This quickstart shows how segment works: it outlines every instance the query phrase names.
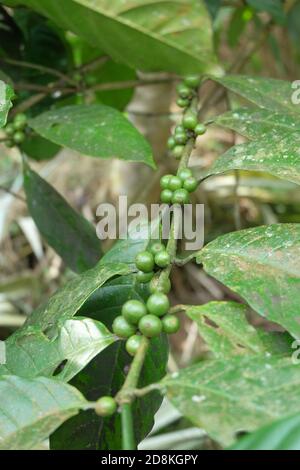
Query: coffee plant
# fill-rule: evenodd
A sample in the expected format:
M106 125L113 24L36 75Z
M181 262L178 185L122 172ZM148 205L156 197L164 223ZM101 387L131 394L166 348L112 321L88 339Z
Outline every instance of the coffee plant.
M269 36L272 26L283 27L291 8L298 8L297 2L265 1L232 2L233 13L228 41L236 45L246 23L254 18L260 31L257 40L232 67L219 61L214 51L212 23L222 3L187 0L151 2L139 0L133 2L94 0L0 0L0 64L0 112L1 144L18 153L23 166L24 188L29 212L43 237L75 275L27 317L26 323L5 339L6 360L0 366L0 449L35 449L48 438L51 449L134 450L152 429L155 415L165 396L187 420L203 430L221 448L248 449L299 449L300 367L292 358L295 342L300 336L300 223L273 223L238 230L215 237L211 234L203 249L188 253L181 253L173 219L167 240L154 238L145 221L143 237L117 241L109 250L103 250L94 227L70 206L62 196L32 168L36 160L51 159L63 147L91 157L142 163L157 172L151 145L124 112L135 87L144 88L167 83L177 91L173 130L166 143L165 159L177 160L170 171L160 177L160 203L182 207L193 200L195 193L208 179L220 174L267 174L296 184L300 184L300 105L292 97L296 91L288 81L238 73ZM215 300L202 305L170 304L171 272L191 262L236 295L234 300ZM168 336L179 332L185 317L195 323L210 352L208 356L173 373L167 373ZM199 168L190 164L191 154L214 127L244 137L210 164ZM249 319L248 309L278 326L276 331L255 326ZM227 102L227 110L216 115L213 107L219 99Z

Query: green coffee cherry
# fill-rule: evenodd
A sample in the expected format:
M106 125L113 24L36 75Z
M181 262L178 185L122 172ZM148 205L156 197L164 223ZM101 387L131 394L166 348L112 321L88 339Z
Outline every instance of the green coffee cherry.
M114 320L112 325L112 329L115 334L119 337L122 338L128 338L136 333L136 328L131 324L122 316L117 316Z
M199 123L195 126L194 131L197 136L202 135L206 133L207 129L205 125L201 123Z
M12 136L14 134L15 130L14 126L10 123L9 124L8 123L4 129L5 132L7 136Z
M178 98L176 102L177 105L182 108L186 108L188 107L190 103L189 99L183 98Z
M169 315L164 316L162 320L163 330L166 334L173 334L178 332L180 328L180 323L178 317L177 317L174 315L169 314Z
M183 188L189 192L190 193L196 190L198 185L196 178L195 178L191 176L185 180L183 184Z
M181 158L183 153L184 147L183 145L176 145L173 150L172 152L174 157L177 159L180 159Z
M140 335L132 335L126 342L126 343L125 347L127 352L132 356L134 356L137 352L140 346L142 340L142 336Z
M166 203L167 204L171 203L173 195L173 193L172 191L168 189L164 189L161 193L160 195L160 199L162 203Z
M151 295L150 296L147 301L147 308L149 313L151 314L159 317L164 315L168 312L170 305L168 297L165 294L161 293L155 293Z
M17 144L23 143L25 139L25 135L22 131L18 131L14 133L13 137L13 141Z
M162 189L169 189L169 185L170 179L171 179L173 175L168 174L163 176L162 176L160 180L160 185Z
M180 97L181 98L186 99L191 97L192 93L191 94L191 89L189 87L182 83L180 83L177 87L177 92Z
M187 178L192 177L192 172L189 168L185 168L181 170L180 170L178 174L178 177L184 182Z
M158 242L151 244L150 250L151 252L154 256L160 252L165 251L165 247L162 243Z
M176 144L180 145L184 145L187 141L188 138L186 133L176 133L174 137L174 139L176 143Z
M145 273L142 271L138 271L137 275L136 276L137 281L143 284L147 283L151 281L154 275L154 272L151 272Z
M149 285L149 289L152 294L159 292L166 294L167 294L170 292L171 288L171 282L169 278L168 279L160 280L159 277L155 276L151 281Z
M171 150L175 147L176 143L174 138L172 137L170 137L167 142L167 147Z
M123 305L122 309L122 313L123 317L127 320L127 322L134 325L138 324L139 320L145 315L147 314L147 310L145 304L138 300L129 300Z
M154 337L159 336L162 330L162 323L160 319L156 316L151 314L148 314L141 319L138 326L141 333L145 336L150 338Z
M148 273L153 271L154 265L154 259L153 254L147 251L142 251L144 252L141 252L137 255L135 260L137 268L141 271Z
M25 114L21 113L20 113L16 115L13 121L13 126L15 130L23 130L25 127L27 123L27 117Z
M189 202L189 194L187 190L183 188L177 190L173 193L172 202L174 204L188 204Z
M182 182L180 178L176 176L172 176L169 181L169 185L168 186L169 190L174 191L178 189L182 188Z
M200 85L201 81L200 77L196 75L191 75L184 78L184 84L188 87L192 88L196 88Z
M195 114L187 113L186 113L183 118L183 127L184 125L185 129L194 130L197 124L197 117Z
M185 133L186 131L184 127L180 124L176 126L174 131L174 135L176 135L178 133Z
M111 416L115 413L117 409L117 405L115 401L112 397L108 396L103 396L96 402L95 411L96 414L102 417L107 417Z
M161 268L165 268L166 267L170 264L171 260L170 255L164 250L165 251L158 252L155 256L155 264Z

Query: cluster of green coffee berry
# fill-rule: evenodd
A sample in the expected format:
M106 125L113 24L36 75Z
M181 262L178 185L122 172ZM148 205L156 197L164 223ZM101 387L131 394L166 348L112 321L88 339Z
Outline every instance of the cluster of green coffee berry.
M182 157L184 146L190 137L202 135L206 132L206 128L204 124L198 122L197 111L191 104L193 99L196 95L198 87L200 83L200 78L197 76L188 76L177 87L177 92L179 96L177 103L180 107L186 108L181 125L176 126L174 133L168 140L168 148L176 159L180 159Z
M25 130L27 123L27 116L22 113L18 113L14 118L12 122L8 123L4 129L5 134L7 139L4 144L8 147L12 147L19 144L23 143L26 137Z
M167 295L172 287L169 279L162 281L154 271L156 267L161 268L167 267L171 261L170 256L162 243L157 242L152 244L149 250L141 252L136 256L136 266L138 270L137 276L137 280L142 283L146 283L150 282L149 287L151 294L146 303L139 300L129 300L123 305L121 315L115 318L112 328L114 333L118 336L127 339L126 345L126 349L129 354L135 355L140 345L143 335L149 338L159 336L161 332L169 334L176 333L179 328L179 321L177 317L168 313L170 305Z
M191 169L185 168L178 172L177 176L169 174L161 177L160 184L162 191L160 196L161 202L169 204L169 203L176 204L189 204L189 194L197 189L197 180L193 175Z

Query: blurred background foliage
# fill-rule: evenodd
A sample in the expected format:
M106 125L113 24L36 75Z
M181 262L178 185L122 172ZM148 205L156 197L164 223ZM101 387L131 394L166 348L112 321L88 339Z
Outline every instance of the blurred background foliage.
M146 74L117 63L72 33L61 30L49 20L25 8L10 9L0 5L0 79L12 83L17 95L11 115L23 110L30 116L34 116L51 107L59 107L67 104L98 102L112 106L124 112L149 140L153 148L158 170L154 172L141 164L131 164L119 161L87 158L51 143L35 135L30 135L21 150L30 157L31 165L61 193L69 203L95 225L96 209L101 202L116 202L119 194L127 194L131 202L157 202L159 193L159 178L164 172L172 173L176 164L166 153L166 141L170 131L179 120L181 111L176 105L175 85L166 74ZM27 210L22 187L21 159L18 149L9 149L0 143L0 339L4 339L24 322L27 315L62 284L74 275L64 264L60 257L43 241ZM212 19L215 46L219 60L225 71L276 78L292 81L300 77L300 1L260 0L233 1L205 0ZM300 222L300 186L260 173L241 171L212 178L204 182L195 194L194 201L205 204L205 242L209 241L220 235L237 229L278 222ZM156 424L151 436L140 445L142 449L171 449L213 448L217 445L210 441L202 431L191 427L166 401L157 417ZM239 299L236 295L210 277L192 263L172 272L172 303L202 304L212 300ZM169 370L174 371L209 354L204 342L199 339L197 327L184 318L184 328L172 339ZM211 125L192 155L191 165L204 170L221 153L235 143L244 142L241 136ZM241 104L241 100L208 81L201 90L202 116L206 119ZM249 312L251 321L272 330L273 325ZM162 82L144 87L132 86L144 77ZM113 82L124 82L124 87L112 87ZM108 241L104 246L104 251L110 246Z

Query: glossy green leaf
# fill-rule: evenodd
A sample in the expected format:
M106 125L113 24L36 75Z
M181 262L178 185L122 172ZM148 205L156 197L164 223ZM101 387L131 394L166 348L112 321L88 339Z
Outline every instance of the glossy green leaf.
M99 262L95 267L77 276L57 291L48 301L33 312L28 319L26 325L33 325L38 326L44 330L59 323L71 318L77 313L80 308L93 293L107 281L114 276L127 274L131 271L129 267L123 263L114 263L102 265Z
M237 169L263 172L267 172L275 176L295 183L300 184L300 137L299 132L290 132L283 135L275 136L271 134L261 138L261 139L232 147L217 159L205 174L206 177Z
M62 426L51 438L51 447L58 449L95 449L108 450L121 449L121 432L120 415L115 415L110 419L103 420L96 416L92 411L81 413ZM108 348L95 358L72 382L85 396L92 400L97 397L110 393L117 393L124 380L124 371L133 359L125 352L124 343L116 343ZM122 304L129 299L145 299L148 293L147 288L136 282L134 275L119 277L108 282L94 293L79 311L79 315L88 315L103 322L109 329L114 318L121 313ZM167 339L162 337L151 341L151 348L147 356L146 362L142 372L140 387L160 380L165 374L168 352ZM154 415L163 400L159 394L155 393L146 396L134 403L134 417L136 437L137 441L140 441L152 430ZM98 373L103 370L103 374Z
M84 398L75 388L52 379L42 378L30 379L26 379L15 376L2 376L0 379L0 450L27 450L32 448L45 439L66 420L77 413L81 407L83 409L87 402Z
M230 357L234 355L244 355L264 353L269 353L274 354L285 353L290 354L291 348L289 335L278 333L268 333L261 329L257 329L250 325L246 317L247 306L233 302L221 302L213 301L201 306L192 306L187 309L186 313L191 319L197 323L200 334L207 344L209 348L217 358Z
M277 323L282 326L294 336L299 337L300 333L299 311L300 291L300 224L275 224L267 226L262 226L223 235L207 245L199 254L198 261L202 263L206 272L242 296L255 311L269 320Z
M214 122L219 125L231 129L252 140L264 138L273 139L281 136L283 137L292 132L300 130L300 117L297 119L291 115L273 112L268 110L252 108L242 108L236 110L227 112L215 118Z
M254 432L239 439L237 443L230 448L230 450L300 450L300 415L299 413L290 417L279 420Z
M61 147L54 143L47 140L36 134L26 136L26 140L22 144L20 147L23 153L27 156L37 161L49 160L55 156L60 151Z
M287 81L261 77L255 77L239 75L229 75L222 77L210 77L228 89L250 101L259 107L267 109L274 112L290 114L297 116L300 112L300 106L292 103L292 96L294 91L292 87L292 83Z
M203 0L178 0L174 2L167 0L156 2L155 6L147 0L137 0L132 4L125 3L121 0L107 1L81 0L64 0L63 5L55 0L7 0L10 5L22 4L32 8L51 19L63 28L74 32L90 43L104 51L118 62L124 63L133 68L148 71L158 71L165 70L181 74L192 72L202 72L209 71L216 62L213 50L211 22Z
M97 236L95 228L81 215L72 208L67 202L52 186L26 165L24 166L24 187L29 211L41 233L50 246L57 252L71 269L77 272L84 271L94 266L99 260L101 253L100 242Z
M39 134L45 138L55 143L72 149L84 154L96 157L105 158L117 158L129 161L142 162L147 164L152 167L155 167L150 146L144 138L134 127L119 111L104 105L75 105L61 108L44 113L29 121L29 125Z
M40 376L51 377L59 366L63 364L61 371L57 370L56 378L63 381L68 382L90 362L93 358L116 340L115 336L101 323L88 318L81 319L77 318L71 320L67 320L63 325L58 327L58 330L54 337L49 338L37 327L33 327L24 331L22 328L12 335L5 341L6 351L6 361L5 365L0 365L0 375L7 374L15 375L26 378L34 378Z
M237 356L232 358L212 360L198 364L166 377L162 382L162 386L167 392L167 396L183 415L196 425L206 430L211 437L225 446L231 445L234 441L237 433L252 431L283 417L291 415L291 410L296 413L300 411L300 366L292 363L291 358L265 355Z
M14 96L14 94L13 90L10 85L7 84L0 80L0 128L2 128L6 123L9 110L12 106L12 102L11 101Z

